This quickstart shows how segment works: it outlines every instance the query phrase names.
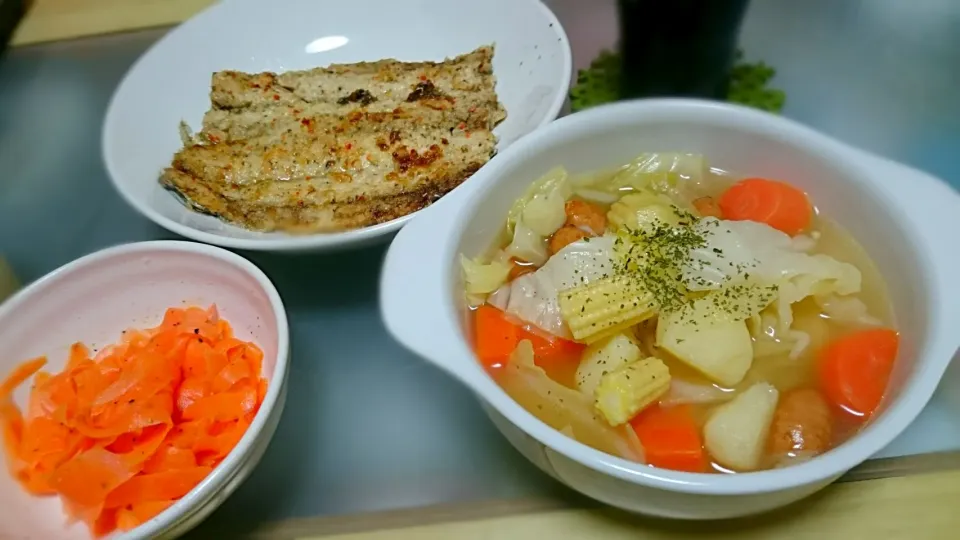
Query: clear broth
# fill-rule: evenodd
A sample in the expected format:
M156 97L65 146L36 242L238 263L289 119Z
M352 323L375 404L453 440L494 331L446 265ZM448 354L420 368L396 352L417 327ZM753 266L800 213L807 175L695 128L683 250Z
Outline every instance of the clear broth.
M794 328L805 331L811 335L811 342L797 358L791 360L787 354L756 357L744 380L734 388L721 388L693 369L654 345L655 319L637 327L635 331L647 355L658 357L668 365L672 378L699 385L710 385L725 391L740 391L761 380L775 386L780 393L799 388L816 388L815 359L823 344L861 327L832 320L811 298L793 305ZM816 213L809 234L817 238L816 247L809 252L824 254L853 265L861 271L862 287L857 297L866 305L869 314L888 327L896 327L886 285L875 264L856 240L837 223ZM691 199L704 196L717 197L739 177L717 169L713 169L704 181L687 187ZM834 419L832 448L847 440L863 426L862 420L837 412ZM545 365L545 370L552 379L565 386L576 389L575 376L578 362ZM805 457L792 455L767 455L761 469L787 465ZM716 404L690 404L701 430ZM494 249L500 249L509 244L509 236L504 229ZM727 473L731 471L711 461L714 472ZM610 205L601 205L606 212Z

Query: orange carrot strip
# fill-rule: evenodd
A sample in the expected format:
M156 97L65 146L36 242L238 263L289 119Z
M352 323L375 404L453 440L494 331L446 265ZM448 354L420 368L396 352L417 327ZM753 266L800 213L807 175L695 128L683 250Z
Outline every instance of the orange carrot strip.
M243 356L249 364L253 378L259 378L261 374L263 357L263 353L261 349L249 343L244 345L244 351Z
M57 469L53 478L53 484L61 496L75 504L83 506L99 505L111 491L134 477L136 471L126 466L122 458L103 449L95 447L78 455Z
M179 448L192 450L200 439L205 436L212 422L206 419L199 419L199 420L183 422L176 425L167 438L167 442L173 446Z
M81 451L85 439L81 434L50 418L40 416L24 424L20 449L20 459L32 467L48 471L52 471Z
M145 462L141 472L145 474L157 473L166 470L175 470L179 469L192 468L198 465L194 452L189 449L178 448L166 441L149 460Z
M115 528L124 531L129 531L139 526L142 522L131 510L127 510L124 508L114 508L106 511L103 513L112 512L115 517Z
M107 495L103 504L105 508L116 508L144 501L154 501L175 500L185 495L198 484L211 472L211 468L198 466L193 468L138 475L121 484Z
M147 501L131 504L116 510L117 516L117 527L121 530L128 531L140 525L156 516L173 504L176 501L171 500L167 501Z
M217 351L211 346L211 342L205 341L201 338L190 341L186 348L183 368L185 377L199 377L208 379L214 377L227 363L227 358L226 354Z
M829 344L819 355L820 383L825 395L834 405L854 416L866 419L875 412L886 390L898 352L899 336L894 330L887 328L858 331L840 338Z
M241 357L247 344L241 340L231 337L230 338L226 338L220 341L214 346L214 350L227 356L228 360L233 360L237 354ZM225 324L222 320L220 324Z
M731 220L749 220L767 224L790 235L797 235L809 226L813 215L813 208L805 193L792 185L779 181L760 178L748 178L738 182L729 188L721 195L718 204L724 218Z
M40 495L59 494L70 520L85 522L95 537L135 527L157 515L201 481L232 450L248 428L267 391L268 382L261 377L263 353L256 345L236 339L228 322L220 318L215 305L208 308L176 308L167 310L159 327L126 330L118 343L102 348L92 360L84 344L72 344L64 371L55 375L38 371L45 363L42 357L19 365L0 385L0 428L9 472L27 492ZM11 393L33 375L34 381L25 415L12 401Z
M0 399L4 399L10 396L16 388L32 376L44 366L47 361L46 357L38 357L19 364L14 369L0 385Z
M214 466L227 456L240 440L249 426L249 422L245 419L240 419L235 421L215 423L211 428L210 433L199 439L194 447L198 463L202 465Z
M128 369L112 384L97 395L92 405L95 412L100 409L141 396L150 396L173 384L179 376L179 370L176 366L172 366L159 355L146 353L138 355L137 361Z
M180 414L191 405L211 393L210 388L211 384L209 380L198 377L190 377L183 380L179 388L175 397L175 405L176 409Z
M257 393L256 388L248 387L235 391L225 392L204 397L192 404L183 411L182 416L186 420L192 420L200 418L204 418L214 421L227 421L240 418L255 408L257 404Z
M262 404L265 398L268 388L268 384L266 379L259 379L258 390L257 395L258 393L258 403Z
M220 319L222 320L217 321L217 328L220 335L221 340L225 340L232 339L234 336L230 324L224 320Z
M213 379L211 386L212 392L221 392L229 390L236 384L242 381L249 380L253 374L250 363L246 358L237 358L229 362Z
M127 465L132 468L141 468L143 464L154 456L157 450L163 443L172 426L172 422L163 424L156 424L145 428L137 434L127 432L107 448L113 452L117 452Z
M107 535L115 530L118 526L119 519L118 512L113 509L100 511L98 514L89 525L93 536L97 538Z
M19 478L24 467L20 455L20 451L24 424L21 412L10 399L6 398L0 401L0 427L2 431L4 450L8 470L13 477Z
M643 446L648 463L654 467L690 472L706 472L708 466L699 431L688 405L683 405L666 408L655 405L644 410L632 420L631 424Z
M65 369L69 371L78 365L89 360L89 350L81 343L77 342L71 345L70 351L66 368Z

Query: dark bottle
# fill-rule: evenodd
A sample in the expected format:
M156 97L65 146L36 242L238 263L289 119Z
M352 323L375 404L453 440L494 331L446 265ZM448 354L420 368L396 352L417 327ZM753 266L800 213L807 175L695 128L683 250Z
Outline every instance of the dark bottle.
M621 89L623 97L679 96L721 99L725 98L729 73L735 58L739 29L750 0L619 0L620 40L622 62Z

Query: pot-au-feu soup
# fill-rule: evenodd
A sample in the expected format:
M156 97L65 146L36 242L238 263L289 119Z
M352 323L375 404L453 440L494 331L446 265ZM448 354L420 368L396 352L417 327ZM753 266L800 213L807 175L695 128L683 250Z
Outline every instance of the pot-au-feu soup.
M553 428L595 449L657 467L690 472L745 472L791 465L824 452L850 438L879 407L899 348L884 282L862 248L841 227L818 213L804 192L784 181L743 177L709 168L702 156L687 154L645 154L619 169L575 178L558 168L536 181L510 209L501 238L494 250L474 259L461 258L477 358L507 393L528 411Z

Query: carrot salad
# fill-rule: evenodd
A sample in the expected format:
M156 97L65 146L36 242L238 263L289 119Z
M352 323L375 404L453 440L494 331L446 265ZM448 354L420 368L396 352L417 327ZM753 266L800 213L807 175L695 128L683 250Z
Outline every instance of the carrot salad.
M34 495L59 495L71 522L82 519L96 537L118 530L130 530L155 516L193 489L229 454L250 425L264 397L268 383L261 376L262 352L255 344L236 339L228 322L218 316L216 305L209 308L168 308L160 326L143 330L126 330L119 343L100 350L94 358L82 343L72 345L65 370L56 374L42 371L46 357L29 360L17 367L0 385L0 421L9 471L25 490ZM33 382L26 410L21 411L12 399L13 391L32 376Z

